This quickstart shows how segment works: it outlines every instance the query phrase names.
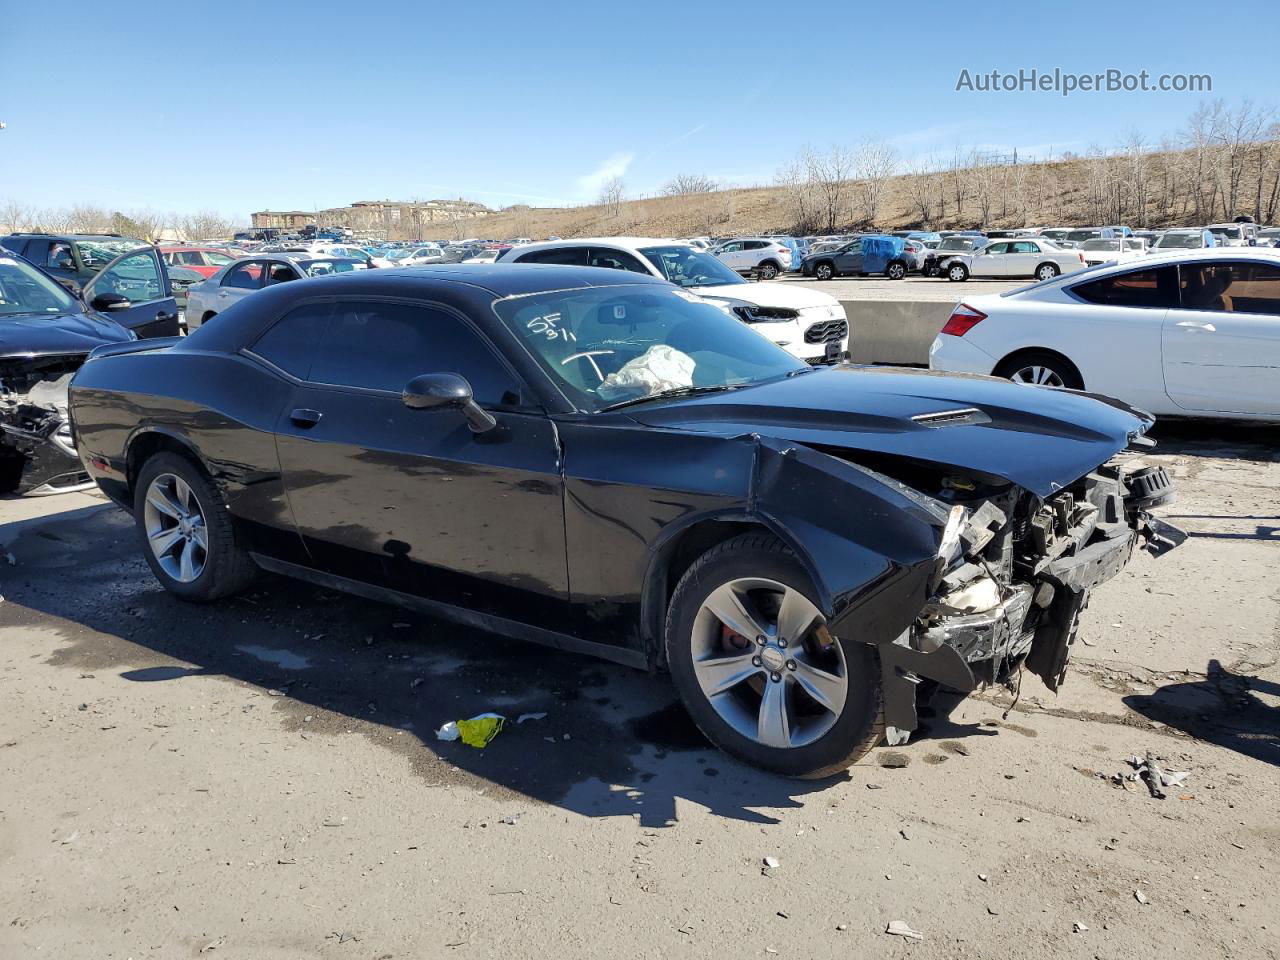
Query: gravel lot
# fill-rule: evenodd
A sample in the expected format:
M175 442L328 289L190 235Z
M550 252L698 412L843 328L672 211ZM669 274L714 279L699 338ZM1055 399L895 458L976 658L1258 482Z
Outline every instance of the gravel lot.
M77 495L0 504L0 593L0 956L75 958L325 958L693 956L1078 958L1277 957L1280 855L1280 430L1210 425L1159 427L1160 456L1180 482L1181 500L1161 512L1194 535L1179 551L1157 561L1143 555L1098 594L1086 615L1075 673L1057 698L1028 677L1013 713L1005 690L937 707L911 745L878 751L836 782L799 783L760 775L705 747L659 678L418 618L390 608L271 578L247 596L208 607L188 607L163 594L140 558L129 517L97 498ZM507 729L484 751L434 739L435 726L485 710L548 715ZM1164 800L1109 777L1149 748L1190 777ZM949 299L977 283L850 281L838 285L945 291ZM884 934L895 919L923 933L919 943Z

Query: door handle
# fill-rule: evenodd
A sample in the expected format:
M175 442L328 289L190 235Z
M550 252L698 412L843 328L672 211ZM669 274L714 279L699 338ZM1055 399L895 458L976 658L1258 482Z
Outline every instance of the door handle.
M158 311L155 318L158 321L166 321L174 319L177 319L177 313L167 313L163 311Z
M299 427L306 428L311 428L318 424L322 417L322 413L320 411L308 408L296 408L290 414L290 419L292 423Z
M1216 328L1214 324L1206 322L1194 321L1180 321L1175 325L1190 331L1195 331L1216 332Z

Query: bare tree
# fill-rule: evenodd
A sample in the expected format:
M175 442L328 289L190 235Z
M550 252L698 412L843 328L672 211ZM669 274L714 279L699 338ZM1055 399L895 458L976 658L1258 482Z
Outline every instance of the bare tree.
M817 228L817 200L813 183L810 177L811 164L807 161L810 151L806 147L800 154L787 165L779 170L775 180L778 186L782 188L785 207L793 229L801 233L806 233Z
M804 157L808 178L817 202L819 221L827 232L833 232L844 217L849 207L849 200L854 169L854 156L847 148L833 144L823 155L806 150Z
M925 163L918 163L910 174L904 178L904 188L914 216L919 226L925 229L934 225L939 197L933 170Z
M670 179L662 188L662 194L668 196L678 196L707 193L714 191L718 188L718 183L713 179L707 176L698 174L681 174Z
M38 214L34 208L15 199L9 199L0 204L0 225L10 232L24 232L32 229Z
M239 226L234 220L214 211L207 210L178 216L174 218L173 226L188 240L227 238L231 237Z
M888 182L893 175L898 163L897 150L884 141L865 140L857 149L852 158L852 171L857 180L857 191L860 219L868 225L874 224L878 216Z
M606 208L609 215L615 217L619 214L625 195L625 184L621 177L615 176L604 183L599 196L598 203Z

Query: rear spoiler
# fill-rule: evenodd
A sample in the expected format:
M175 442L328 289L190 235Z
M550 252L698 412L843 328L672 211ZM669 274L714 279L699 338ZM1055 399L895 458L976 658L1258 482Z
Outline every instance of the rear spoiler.
M126 341L99 346L91 352L86 362L103 357L159 351L167 349L181 342L184 338L180 336L173 337L151 338Z

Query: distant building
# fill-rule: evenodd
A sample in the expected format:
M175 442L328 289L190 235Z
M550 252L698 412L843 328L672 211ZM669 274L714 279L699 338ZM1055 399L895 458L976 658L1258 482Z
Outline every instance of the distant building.
M267 211L252 212L251 226L259 228L264 227L271 227L289 230L298 230L305 226L316 224L316 214L304 211Z
M277 227L295 231L307 225L347 227L358 233L379 233L386 235L393 231L413 233L425 226L444 223L452 223L485 215L494 212L482 204L461 199L435 199L424 201L359 201L345 207L323 209L317 212L295 211L260 211L252 214L252 226L257 227Z

